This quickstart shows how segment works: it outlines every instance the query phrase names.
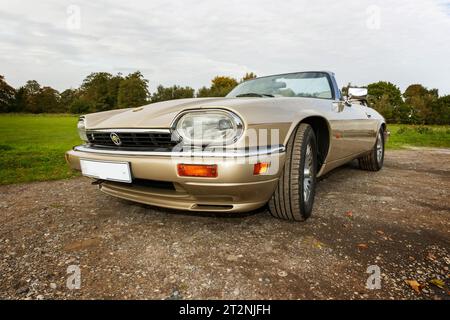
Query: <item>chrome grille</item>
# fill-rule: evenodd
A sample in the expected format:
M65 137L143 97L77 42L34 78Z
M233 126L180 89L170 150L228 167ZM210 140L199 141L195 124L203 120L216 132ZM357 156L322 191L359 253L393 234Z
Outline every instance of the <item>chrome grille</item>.
M170 150L178 143L173 141L172 141L170 132L127 132L119 131L121 132L113 131L88 131L87 134L88 139L91 146L96 147L118 150ZM117 135L120 139L120 145L114 144L111 134Z

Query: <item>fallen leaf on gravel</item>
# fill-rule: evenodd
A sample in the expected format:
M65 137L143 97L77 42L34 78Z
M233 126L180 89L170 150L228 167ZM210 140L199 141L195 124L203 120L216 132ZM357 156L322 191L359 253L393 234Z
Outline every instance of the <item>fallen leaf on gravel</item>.
M421 284L420 284L415 280L405 280L405 281L416 293L420 294L423 287Z
M435 261L436 259L436 257L433 253L429 252L427 256L428 259L432 261Z
M357 245L358 249L359 249L363 250L368 249L368 245L363 243Z
M321 241L316 241L314 244L317 248L322 249L322 247L326 246L323 244L325 243L319 242Z
M445 283L445 282L439 279L432 279L430 282L430 284L432 284L440 288L440 289L444 289Z
M302 242L306 244L316 248L321 249L326 246L325 244L318 240L313 237L310 236L303 238Z

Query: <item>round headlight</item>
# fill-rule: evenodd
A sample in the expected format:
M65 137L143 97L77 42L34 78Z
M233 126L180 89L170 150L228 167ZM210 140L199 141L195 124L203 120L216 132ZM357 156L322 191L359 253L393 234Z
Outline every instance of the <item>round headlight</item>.
M82 141L87 142L89 141L87 136L86 133L85 118L82 116L81 116L78 121L77 126L79 136Z
M237 141L241 136L243 132L243 122L237 115L231 112L223 110L210 110L189 111L181 114L175 122L174 128L176 132L182 139L185 144L208 146L209 145L228 145Z

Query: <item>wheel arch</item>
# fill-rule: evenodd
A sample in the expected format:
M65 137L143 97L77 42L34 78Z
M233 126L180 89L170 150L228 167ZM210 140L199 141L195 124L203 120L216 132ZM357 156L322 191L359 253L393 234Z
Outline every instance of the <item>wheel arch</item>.
M385 144L389 138L390 133L387 127L387 126L386 122L383 121L380 125L378 130L382 130L383 134L384 142Z
M296 123L293 127L294 128L289 135L288 140L297 127L304 123L309 124L312 128L316 136L317 143L318 149L318 165L317 172L321 172L320 171L326 161L330 148L331 134L331 130L329 122L322 116L315 115L313 116L309 116Z
M382 122L380 126L380 129L384 130L382 131L385 132L387 131L387 126L385 122Z

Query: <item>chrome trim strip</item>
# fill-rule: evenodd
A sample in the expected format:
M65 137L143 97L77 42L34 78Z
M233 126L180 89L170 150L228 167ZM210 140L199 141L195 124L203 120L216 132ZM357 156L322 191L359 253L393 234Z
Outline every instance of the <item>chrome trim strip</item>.
M132 128L134 129L119 128L115 129L113 128L111 129L86 129L86 133L104 132L111 133L162 133L171 133L170 129L154 129L144 128L140 129Z
M81 145L73 148L74 151L101 154L129 156L148 156L193 157L249 157L282 153L285 152L285 147L281 145L277 146L269 146L258 149L251 149L247 150L239 149L227 151L194 151L176 152L178 151L170 152L135 151L126 151L108 150L93 148L85 145Z

